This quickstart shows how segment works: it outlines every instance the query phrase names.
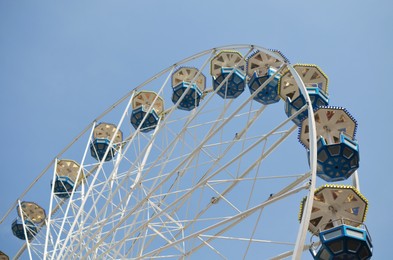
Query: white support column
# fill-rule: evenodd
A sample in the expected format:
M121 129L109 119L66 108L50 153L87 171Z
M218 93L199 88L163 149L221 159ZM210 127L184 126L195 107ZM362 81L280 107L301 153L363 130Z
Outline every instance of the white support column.
M352 182L354 187L360 192L360 184L358 175L358 171L356 170L352 175Z
M30 260L34 259L32 257L30 246L30 244L27 233L27 228L25 222L24 216L24 212L23 212L20 200L18 200L19 210L19 212L21 217L24 233L26 243Z
M307 198L303 211L302 219L300 225L293 255L292 254L292 259L296 260L301 259L301 255L302 255L306 237L311 214L314 192L315 192L316 178L317 154L317 148L316 129L313 109L311 101L306 88L303 82L297 72L292 66L288 66L288 67L296 82L300 90L306 101L308 112L309 131L310 153L310 161L311 181Z
M57 196L54 194L54 190L56 178L57 174L56 176L58 160L57 157L55 160L53 173L51 189L50 201L50 205L49 212L50 213L48 217L45 221L47 222L46 225L47 226L45 243L43 259L46 260L48 247L49 237L51 225L51 220L52 214L51 214L53 207L53 202L54 196Z

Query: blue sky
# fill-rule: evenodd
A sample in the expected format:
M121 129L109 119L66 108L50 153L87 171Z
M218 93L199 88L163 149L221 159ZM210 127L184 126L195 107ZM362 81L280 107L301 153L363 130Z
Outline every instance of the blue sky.
M393 196L390 192L393 179L389 165L392 142L389 129L393 127L391 101L393 91L390 85L390 62L393 58L393 36L391 12L393 5L390 1L299 1L213 1L90 1L12 1L0 0L0 99L2 148L0 152L2 167L0 190L0 216L4 213L17 197L66 144L101 112L131 89L162 69L181 59L203 50L227 44L248 43L280 50L294 63L310 63L319 65L329 77L330 104L347 108L359 123L357 138L360 148L360 173L361 190L370 203L366 223L374 241L375 259L382 259L390 253L390 245ZM14 253L9 226L2 224L0 228L0 250Z

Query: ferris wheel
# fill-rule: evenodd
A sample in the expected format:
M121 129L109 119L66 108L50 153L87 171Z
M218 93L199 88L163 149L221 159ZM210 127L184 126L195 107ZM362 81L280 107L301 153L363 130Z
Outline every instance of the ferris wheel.
M329 106L328 79L319 66L306 64L291 64L281 52L252 45L234 45L209 49L175 63L138 85L94 120L45 168L5 215L1 222L8 218L16 207L16 216L9 231L24 242L14 258L24 255L34 259L199 259L264 259L300 258L308 250L314 259L328 259L345 255L369 260L372 254L372 241L364 223L368 202L360 192L357 171L359 164L359 147L355 138L357 122L345 108ZM35 192L43 193L46 188L47 197L32 201L28 197ZM353 185L335 184L353 179ZM316 188L318 182L332 183ZM8 257L0 251L0 259Z

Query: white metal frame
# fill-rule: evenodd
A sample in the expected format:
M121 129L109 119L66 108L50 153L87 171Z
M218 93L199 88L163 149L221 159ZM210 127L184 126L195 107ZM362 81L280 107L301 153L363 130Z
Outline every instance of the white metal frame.
M180 143L201 111L212 99L220 88L224 86L233 72L225 79L215 91L206 89L206 93L210 92L196 110L191 111L181 130L152 162L146 163L153 148L160 146L155 138L169 126L165 119L170 117L184 97L184 95L169 109L163 113L164 120L160 120L152 135L141 133L139 128L128 137L114 161L115 166L104 182L100 179L104 175L105 159L109 151L107 151L102 161L90 169L89 175L95 174L89 184L82 183L82 194L76 195L77 184L68 200L57 198L52 192L50 198L50 210L46 222L46 233L43 245L43 255L44 259L50 255L51 259L69 258L76 257L85 259L96 258L101 254L112 252L106 257L119 258L130 257L131 248L125 253L117 243L112 244L105 242L112 236L111 242L128 243L131 236L144 237L138 258L155 258L166 249L174 247L181 253L177 257L187 257L203 247L208 247L220 257L225 257L210 244L213 240L224 239L223 233L245 220L255 212L261 213L266 206L306 189L308 198L314 195L316 180L316 134L313 109L305 86L295 69L276 53L261 47L252 45L233 45L215 48L198 53L175 64L155 75L125 95L91 123L62 151L54 159L22 194L11 207L0 222L0 224L7 218L14 207L33 187L49 170L67 150L91 129L90 135L86 146L77 180L83 168L90 168L84 162L89 148L92 133L97 121L104 117L124 102L128 102L119 121L117 131L122 127L124 120L129 114L131 101L135 93L159 78L168 75L158 91L159 95L169 90L168 83L175 68L197 59L208 56L201 67L201 72L218 51L228 49L245 50L245 58L251 52L257 50L264 52L282 61L283 65L271 78L259 88L262 89L279 73L285 68L289 69L306 100L306 106L262 136L255 140L254 144L244 148L230 161L212 157L214 161L201 179L192 187L186 190L172 190L178 179L176 176L182 176L181 170L191 168L193 161L198 159L201 154L209 155L204 146L214 137L250 103L258 91L251 95L230 114L226 115L234 100L223 100L224 108L215 122L211 123L210 129L191 153L178 158L178 166L168 173L160 172L157 178L144 180L142 174L148 175L156 167L163 169L170 162L160 163L166 156L172 154L176 144ZM280 132L281 128L306 109L308 110L310 131L310 170L266 200L246 210L240 210L225 196L237 185L248 178L249 173L259 167L260 163L269 155L294 131L296 127ZM177 212L196 190L208 188L217 195L215 199L224 201L238 213L221 220L212 225L186 235L184 231L190 231L198 220L214 203L209 204L204 208L193 219L183 220L177 218ZM216 190L211 184L217 175L226 171L228 167L235 163L239 163L244 155L276 134L280 134L280 138L268 148L264 149L259 158L232 180L226 180L233 183L223 191ZM312 205L312 199L307 199L293 251L282 253L278 258L292 255L292 259L300 259L303 251L309 247L305 243ZM127 159L125 155L133 149L132 144L138 142L140 138L148 142L134 162L141 162L140 166L134 165L126 172L119 173L120 162ZM239 133L222 154L226 156L237 141L245 143L245 134L267 107L262 105ZM166 187L166 182L174 178L174 182L167 193L160 193L164 197L178 193L176 199L165 205L154 202L159 190ZM135 178L126 196L119 198L119 205L111 205L112 201L119 191L126 192L124 186L130 178ZM158 235L167 241L166 245L148 252L144 251ZM144 193L144 198L135 204L131 210L127 210L136 191ZM251 237L245 239L249 241L245 257L251 242L265 243L274 243L274 241L254 239L255 225ZM185 246L186 242L196 237L201 243L189 249ZM175 225L173 232L161 218L170 219ZM30 244L27 242L18 253L17 258L27 248L31 259ZM122 232L130 236L114 242L115 237ZM75 255L74 250L79 250L86 245L85 255ZM135 220L123 230L122 225L133 216ZM78 241L88 241L77 248L70 246ZM203 233L221 228L215 235L208 235ZM163 222L161 227L154 226L155 220ZM56 212L61 208L62 216L55 216ZM145 182L153 184L151 189L145 186ZM97 225L82 226L89 221ZM354 181L359 188L359 183L355 173ZM243 238L225 237L234 240L245 240ZM140 218L146 219L144 223L137 223ZM70 234L64 238L60 236L65 232ZM115 132L109 146L113 146ZM89 199L89 209L84 209ZM66 231L65 227L66 221L70 226ZM153 232L154 236L148 235L149 230ZM52 180L55 179L56 168ZM56 226L60 218L60 226ZM199 73L194 77L196 81ZM58 229L54 233L51 229ZM118 215L121 209L124 212ZM187 90L193 85L189 84ZM168 234L173 239L168 239ZM87 246L93 243L92 247Z

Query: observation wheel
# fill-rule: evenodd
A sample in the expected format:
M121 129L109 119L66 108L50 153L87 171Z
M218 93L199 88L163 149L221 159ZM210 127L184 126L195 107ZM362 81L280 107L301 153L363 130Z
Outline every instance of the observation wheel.
M233 45L206 50L180 61L156 74L138 86L131 86L130 91L91 123L45 168L17 201L21 213L21 200L28 199L30 194L46 191L46 195L33 203L38 207L34 214L18 214L21 249L14 255L45 259L202 259L280 259L288 257L300 259L313 245L305 239L318 232L308 233L312 213L316 183L323 181L317 174L343 180L356 175L356 169L339 177L319 172L320 146L317 142L325 142L325 146L353 142L354 133L346 134L337 127L331 140L325 135L319 139L317 119L314 115L328 105L327 77L317 65L292 65L281 52L252 45ZM300 225L298 219L298 204L304 197ZM297 140L297 131L301 131L303 147ZM342 142L334 138L346 135ZM14 205L1 222L9 217ZM339 156L349 156L346 151Z

